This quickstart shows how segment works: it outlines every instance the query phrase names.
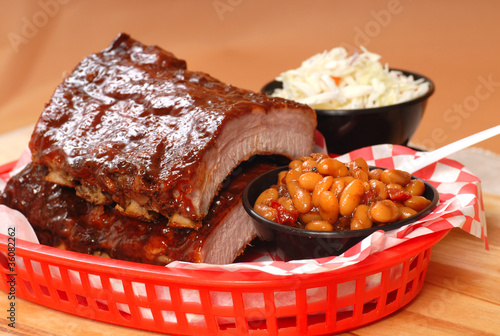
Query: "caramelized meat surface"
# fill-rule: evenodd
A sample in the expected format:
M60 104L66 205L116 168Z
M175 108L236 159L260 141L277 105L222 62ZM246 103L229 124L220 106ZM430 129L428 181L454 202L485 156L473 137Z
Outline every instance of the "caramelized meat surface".
M246 185L254 178L260 174L277 166L256 159L249 163L245 163L226 180L219 194L214 200L202 227L198 230L169 227L165 225L166 219L148 222L125 216L111 206L92 204L77 196L74 189L46 181L48 170L44 165L32 163L9 181L1 197L0 202L23 213L32 225L41 243L78 252L150 264L165 265L175 260L224 264L232 262L258 234L249 216L245 214L241 202L241 196Z
M306 106L278 98L272 98L225 84L205 73L186 70L185 62L156 46L146 46L122 33L107 49L86 57L57 88L38 121L30 142L34 162L50 167L47 179L55 183L74 188L79 196L94 204L115 206L117 210L127 215L154 222L159 220L159 214L169 219L165 222L174 227L198 228L219 188L220 184L239 163L256 154L278 154L290 157L308 155L312 150L316 118L313 110Z

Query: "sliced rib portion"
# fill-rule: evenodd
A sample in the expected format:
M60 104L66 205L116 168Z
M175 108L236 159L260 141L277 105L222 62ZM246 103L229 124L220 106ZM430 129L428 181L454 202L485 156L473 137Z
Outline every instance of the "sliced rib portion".
M9 181L0 200L4 204L23 213L32 225L41 243L47 245L84 253L124 260L152 264L165 265L175 260L221 264L231 263L259 233L241 205L241 196L246 185L254 178L260 174L276 167L276 165L256 160L251 163L243 165L229 177L219 195L215 198L202 227L198 230L168 227L163 220L148 222L125 216L111 206L92 204L77 196L74 189L49 182L45 178L48 173L47 167L37 164L30 164L21 172Z
M115 203L118 210L128 215L152 221L160 214L169 218L169 225L198 228L197 223L206 215L211 202L224 178L241 162L256 154L280 154L291 158L311 154L316 121L315 112L305 105L244 90L225 84L205 73L186 70L185 62L156 46L146 46L122 34L106 50L86 57L57 88L36 125L30 144L34 162L49 166L50 172L47 178L52 182L76 188L78 195L93 203L106 205Z

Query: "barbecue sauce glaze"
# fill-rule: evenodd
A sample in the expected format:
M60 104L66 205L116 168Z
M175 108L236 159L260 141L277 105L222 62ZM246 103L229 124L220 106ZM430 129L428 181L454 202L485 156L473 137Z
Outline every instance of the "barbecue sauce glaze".
M108 256L115 259L151 264L164 265L176 260L191 262L203 262L203 249L206 241L218 225L223 225L224 218L237 207L241 205L241 196L246 185L257 176L278 166L275 164L258 158L250 162L242 164L225 182L219 194L214 200L202 226L199 230L166 227L165 218L152 222L148 222L125 216L111 206L98 205L87 202L75 194L75 190L45 180L48 170L46 166L31 163L15 176L9 180L4 192L0 197L0 203L17 210L24 214L33 227L41 244L83 253Z
M188 71L184 61L156 46L146 46L124 34L120 34L106 50L87 56L56 89L50 101L41 115L31 138L30 145L34 161L72 178L76 184L81 184L93 188L98 187L116 203L125 207L131 199L151 211L160 213L168 217L176 213L195 221L201 220L205 214L198 213L189 198L198 182L193 179L195 170L204 169L204 154L213 146L214 140L227 122L238 115L258 110L268 111L271 107L304 107L299 104L240 89L223 83L205 73Z

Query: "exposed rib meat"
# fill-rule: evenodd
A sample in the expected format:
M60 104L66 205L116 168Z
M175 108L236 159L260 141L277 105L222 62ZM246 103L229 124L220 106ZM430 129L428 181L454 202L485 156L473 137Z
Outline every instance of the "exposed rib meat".
M148 222L125 216L110 206L92 204L75 195L75 190L46 181L47 167L37 164L30 164L21 172L9 181L0 200L4 204L23 213L34 228L41 243L74 251L125 260L153 264L164 265L174 260L220 264L231 263L258 234L252 220L245 212L241 204L241 195L246 185L258 175L277 166L257 159L250 163L245 163L225 182L225 186L214 200L202 227L198 230L167 227L164 218L158 221Z
M186 70L185 62L156 46L146 46L122 34L106 50L86 57L57 88L35 127L30 144L34 161L49 166L51 173L48 178L56 183L75 187L79 196L99 204L117 204L117 209L129 215L154 221L158 213L170 218L169 225L193 227L206 215L211 202L224 178L241 162L256 154L278 154L290 157L309 155L312 150L316 119L314 111L305 105L244 90L223 83L204 73Z

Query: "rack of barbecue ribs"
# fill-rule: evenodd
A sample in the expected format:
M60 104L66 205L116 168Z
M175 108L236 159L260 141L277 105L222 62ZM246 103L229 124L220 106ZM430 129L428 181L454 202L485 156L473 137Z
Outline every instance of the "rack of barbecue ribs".
M261 235L241 205L242 189L256 176L277 166L268 162L272 156L287 160L311 154L317 118L312 108L295 102L241 89L225 84L205 73L188 70L185 61L156 46L147 46L121 33L109 47L82 60L56 89L37 122L29 144L33 161L9 181L0 199L0 203L21 211L31 223L41 243L73 251L144 263L164 265L174 260L220 264L232 262L254 238Z
M34 228L40 243L47 245L78 252L149 264L165 265L175 260L216 264L225 264L230 263L245 250L246 246L255 238L263 234L257 230L241 203L241 196L246 185L258 175L277 167L276 162L263 157L257 157L249 162L243 162L224 183L223 187L214 199L200 229L191 229L170 227L165 225L166 218L159 217L156 221L150 222L124 215L112 206L93 204L77 196L74 188L59 185L46 180L48 168L42 165L30 163L19 173L9 180L2 196L0 202L23 213Z
M47 179L52 182L75 189L78 196L91 203L109 206L126 215L152 222L164 217L168 226L199 229L225 177L241 162L257 154L277 154L292 158L311 154L316 121L315 112L307 106L284 99L274 98L225 84L205 73L188 70L184 61L156 46L147 46L121 33L106 50L87 56L56 89L37 122L30 143L33 162L48 167Z

